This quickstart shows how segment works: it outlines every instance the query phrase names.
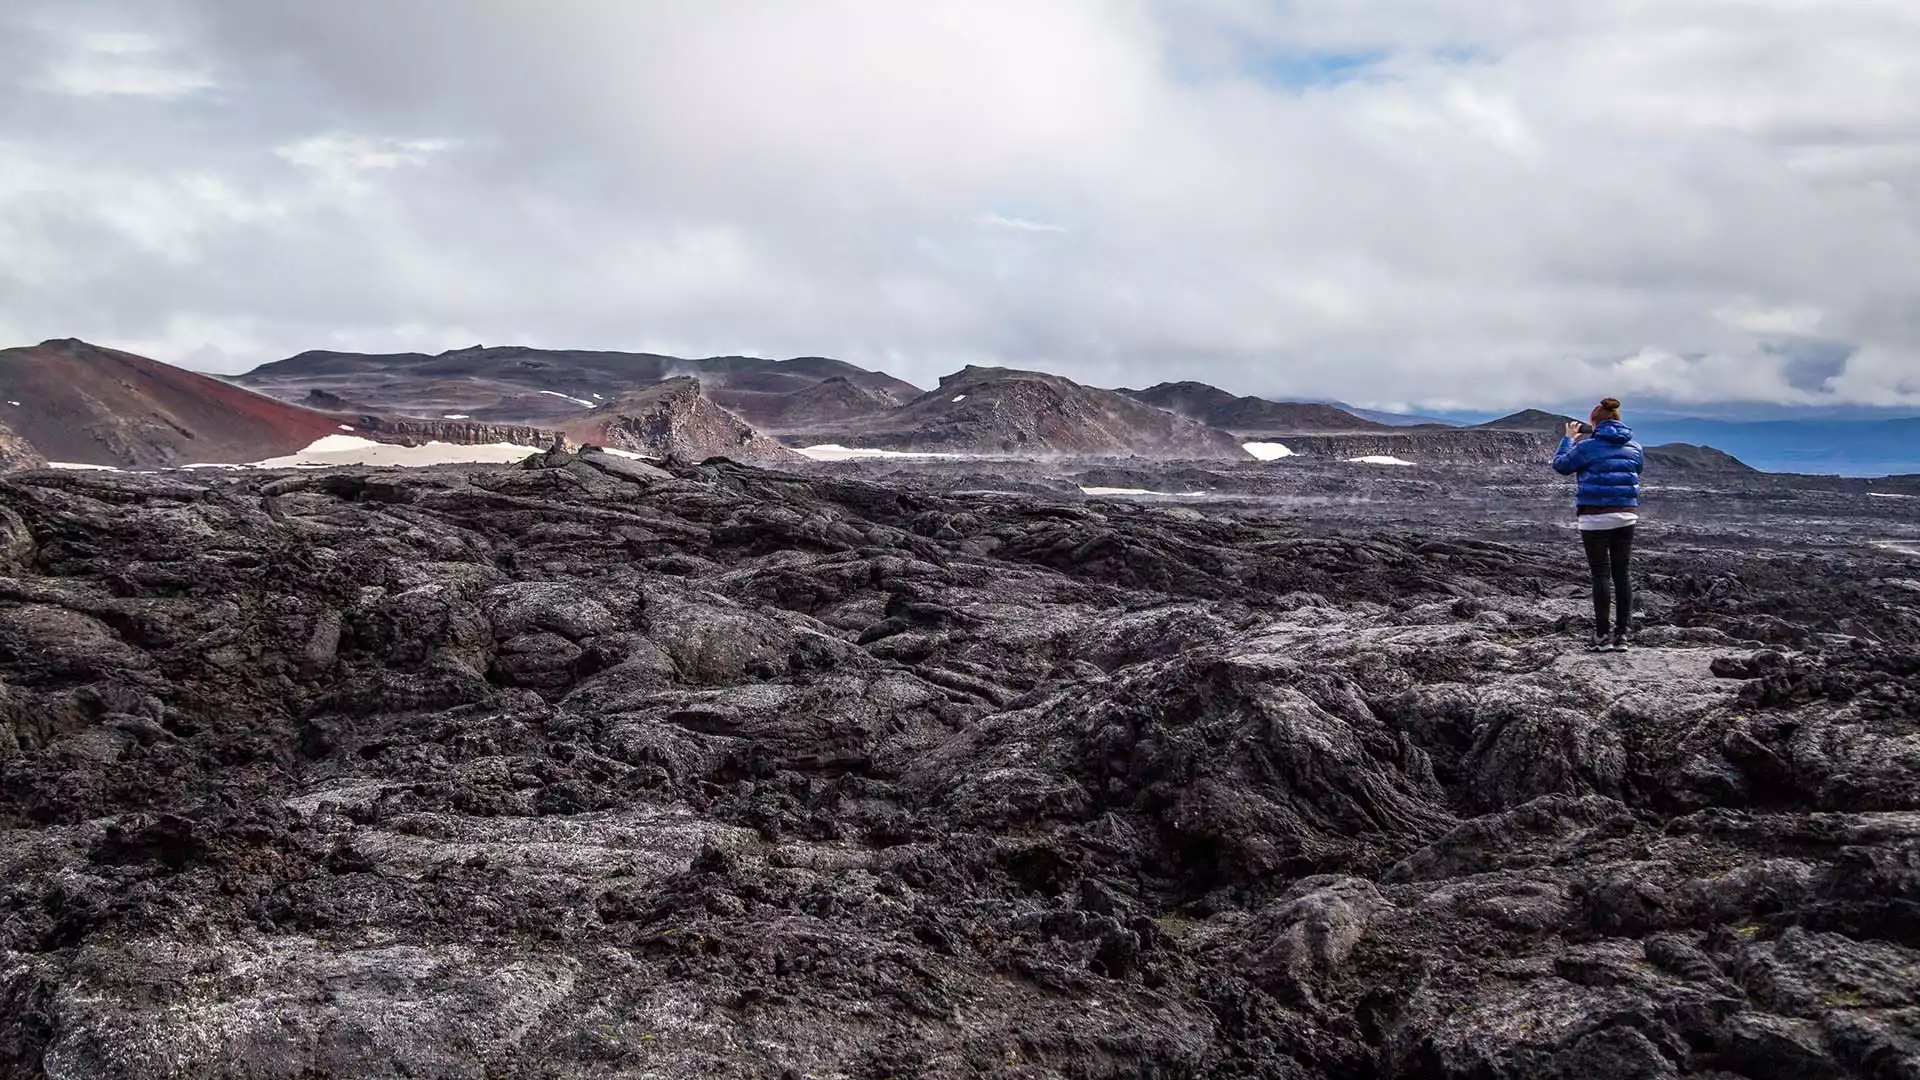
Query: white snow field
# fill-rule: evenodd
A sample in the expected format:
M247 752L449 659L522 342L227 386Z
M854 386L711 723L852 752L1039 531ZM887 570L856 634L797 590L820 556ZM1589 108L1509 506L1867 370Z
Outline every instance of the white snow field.
M1262 461L1270 461L1297 455L1284 444L1272 442L1250 442L1242 444L1242 448L1253 457Z
M1140 496L1185 498L1183 497L1205 497L1206 492L1194 491L1175 493L1150 491L1146 489L1114 487L1088 486L1080 486L1080 490L1083 494L1092 496L1127 497Z
M891 450L875 448L849 447L836 444L821 444L813 446L793 448L799 453L814 460L823 461L842 461L865 458L938 459L952 459L963 458L970 455L947 453Z
M1409 461L1390 455L1369 455L1347 459L1350 463L1396 466L1414 466L1415 462Z
M263 468L316 467L343 465L421 466L445 464L478 463L504 464L517 462L542 451L538 448L506 443L475 445L459 445L433 441L420 446L409 447L383 443L357 436L328 435L294 454L267 459L253 464Z

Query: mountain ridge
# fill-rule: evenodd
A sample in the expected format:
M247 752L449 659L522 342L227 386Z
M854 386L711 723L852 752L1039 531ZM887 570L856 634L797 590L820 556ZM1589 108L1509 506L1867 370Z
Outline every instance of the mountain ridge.
M1189 380L1162 383L1140 390L1121 388L1113 392L1237 434L1255 435L1376 431L1388 429L1388 425L1365 419L1329 404L1279 401L1248 395L1238 395L1204 382Z
M1060 375L1017 369L971 365L941 378L938 387L888 412L850 421L840 429L839 438L858 438L864 446L972 453L1111 454L1151 457L1245 458L1246 454L1233 434L1144 403L1117 392L1086 386Z
M12 357L13 390L0 378L0 401L36 401L39 413L0 405L0 420L13 419L0 459L11 466L52 460L140 468L197 463L238 463L287 455L328 434L350 430L379 441L512 442L525 445L551 434L647 452L791 462L787 445L825 444L933 452L1243 460L1242 440L1300 442L1293 450L1319 456L1385 456L1383 438L1423 462L1530 459L1532 450L1487 438L1496 431L1556 435L1564 417L1528 409L1470 428L1381 424L1321 402L1284 402L1233 393L1196 380L1109 391L1046 372L974 364L944 376L932 391L831 358L712 357L701 360L600 350L543 350L517 346L473 347L439 353L361 354L316 349L260 366L236 383L68 338L0 353ZM1677 468L1746 467L1723 446L1719 457L1693 452L1709 440L1647 438L1642 443L1678 442ZM673 398L665 443L639 433L662 397ZM171 405L142 398L134 387L164 388ZM670 382L675 390L637 399L633 396ZM609 424L626 409L629 424Z
M789 393L832 378L844 379L881 401L899 404L922 393L920 388L890 375L829 358L809 356L778 360L741 356L686 358L663 354L609 350L554 350L523 346L474 346L435 354L403 353L376 354L313 350L261 365L234 378L237 383L277 397L297 399L315 391L347 397L372 410L426 416L454 413L498 423L563 423L579 413L570 404L586 408L643 387L683 375L697 377L708 392ZM765 419L748 413L749 424ZM742 397L738 404L752 405L754 399Z

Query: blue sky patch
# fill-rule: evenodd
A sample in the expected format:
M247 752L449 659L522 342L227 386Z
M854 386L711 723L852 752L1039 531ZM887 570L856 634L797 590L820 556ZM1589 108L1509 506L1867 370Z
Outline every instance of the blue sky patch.
M1340 51L1302 49L1266 50L1249 56L1243 64L1243 70L1269 85L1288 90L1303 90L1320 86L1335 85L1364 77L1368 69L1387 59L1390 54L1384 50Z

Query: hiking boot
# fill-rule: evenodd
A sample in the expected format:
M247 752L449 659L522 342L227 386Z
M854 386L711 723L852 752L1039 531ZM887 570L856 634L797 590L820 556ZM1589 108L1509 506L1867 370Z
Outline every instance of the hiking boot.
M1611 651L1612 639L1606 633L1596 633L1587 646L1588 652L1602 652Z
M1629 645L1629 634L1625 631L1615 631L1607 642L1606 651L1615 652L1627 652Z

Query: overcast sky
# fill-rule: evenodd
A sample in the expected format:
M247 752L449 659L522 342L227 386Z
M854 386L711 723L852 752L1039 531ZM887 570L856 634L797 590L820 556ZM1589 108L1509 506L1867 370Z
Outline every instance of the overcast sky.
M719 354L834 355L926 384L967 362L1039 367L1110 387L1198 377L1240 391L1394 405L1498 407L1592 396L1920 406L1920 4L1910 0L1381 0L964 0L6 0L0 7L0 344L74 335L205 370L238 371L309 348L439 351L479 343Z

